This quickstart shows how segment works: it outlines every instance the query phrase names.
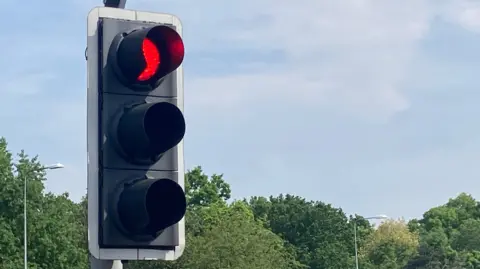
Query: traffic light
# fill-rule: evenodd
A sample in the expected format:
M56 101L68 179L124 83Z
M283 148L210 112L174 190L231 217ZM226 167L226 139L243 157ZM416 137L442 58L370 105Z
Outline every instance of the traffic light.
M92 10L88 17L88 43L87 47L88 79L87 109L88 179L89 249L96 259L119 259L123 260L154 259L175 260L182 254L185 246L184 223L183 219L186 211L186 201L184 185L183 140L186 128L183 112L183 77L182 64L185 52L179 19L172 15L100 7Z

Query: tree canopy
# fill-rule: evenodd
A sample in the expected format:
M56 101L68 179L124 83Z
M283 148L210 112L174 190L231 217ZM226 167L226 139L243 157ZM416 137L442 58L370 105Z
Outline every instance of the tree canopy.
M199 165L186 173L186 193L188 204L186 219L187 247L182 257L175 262L155 261L137 261L128 263L128 268L137 269L305 269L334 269L355 268L354 228L357 228L360 267L370 269L480 269L480 203L467 193L460 194L440 206L427 210L421 218L408 221L400 220L386 220L377 227L372 226L363 216L347 216L342 209L319 201L309 201L301 197L288 194L266 197L254 197L235 201L231 200L231 189L223 174L206 175ZM27 182L28 246L29 268L42 269L88 269L87 228L87 202L84 198L79 202L72 201L67 194L55 194L47 192L44 187L45 175L38 157L30 157L22 151L15 157L7 148L7 143L3 137L0 141L0 204L0 269L23 269L23 185Z

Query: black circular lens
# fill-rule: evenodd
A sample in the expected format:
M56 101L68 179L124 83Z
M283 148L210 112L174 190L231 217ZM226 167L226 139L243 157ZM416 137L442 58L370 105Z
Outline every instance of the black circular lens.
M144 130L154 153L160 154L177 145L184 137L186 126L183 114L175 105L165 102L153 104L146 112L144 119Z

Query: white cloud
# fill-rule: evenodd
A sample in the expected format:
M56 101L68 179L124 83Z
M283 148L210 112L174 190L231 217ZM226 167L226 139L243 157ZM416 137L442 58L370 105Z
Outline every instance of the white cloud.
M407 97L401 91L399 84L406 74L410 58L418 42L427 32L432 15L426 1L303 1L300 6L297 2L285 1L255 1L255 9L247 9L254 1L242 1L243 5L236 14L219 12L196 21L185 16L185 29L192 28L190 44L198 50L223 45L227 48L231 46L267 51L280 50L286 55L286 62L279 64L271 64L271 67L245 74L238 74L194 79L187 83L192 105L224 110L242 107L245 101L269 102L273 100L291 103L320 106L324 105L332 109L374 119L384 119L397 112L407 109L409 105Z
M480 2L473 0L455 0L447 3L442 11L442 15L448 20L457 23L466 29L476 33L480 33Z

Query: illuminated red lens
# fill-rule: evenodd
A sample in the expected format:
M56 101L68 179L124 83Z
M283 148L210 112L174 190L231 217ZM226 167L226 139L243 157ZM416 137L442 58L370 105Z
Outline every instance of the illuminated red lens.
M171 59L172 65L177 67L182 63L184 56L184 44L180 37L172 39L171 39L168 45L169 52L171 56Z
M137 78L140 81L146 81L152 78L156 73L160 65L160 54L158 49L154 43L149 39L145 38L143 41L142 45L142 49L144 58L146 65L144 69L141 73Z

